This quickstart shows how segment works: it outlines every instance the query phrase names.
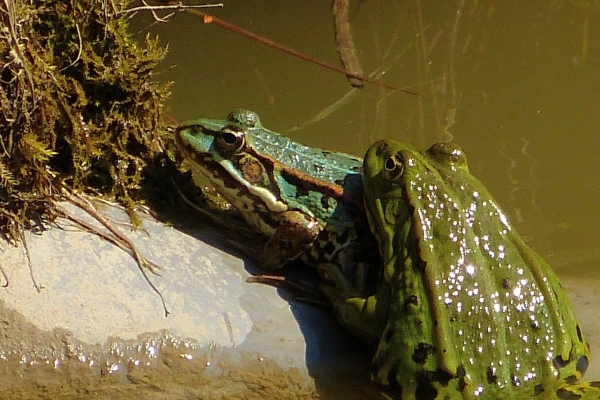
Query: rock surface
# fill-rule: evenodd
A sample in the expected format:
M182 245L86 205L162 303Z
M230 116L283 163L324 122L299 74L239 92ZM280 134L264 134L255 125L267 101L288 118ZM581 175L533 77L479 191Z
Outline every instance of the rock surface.
M23 398L46 394L50 397L96 393L100 397L131 392L131 397L156 391L158 397L183 398L209 395L216 398L234 396L286 396L314 397L316 386L311 375L317 374L318 365L336 359L341 353L352 354L347 348L355 343L339 330L333 318L327 311L283 298L274 287L244 282L250 275L243 261L197 239L199 235L218 239L218 234L201 230L184 233L145 216L142 229L132 232L127 225L128 218L120 209L105 206L102 213L110 216L118 228L134 242L141 254L160 266L160 276L147 272L149 278L163 296L170 314L166 318L160 298L151 288L131 256L111 243L59 219L56 226L41 234L26 233L26 240L31 260L30 270L23 246L4 248L2 267L8 279L8 285L0 289L0 329L1 335L0 365L5 373L0 381L4 396L21 393ZM94 222L85 213L67 204L62 206L87 221Z
M290 398L339 397L342 393L349 398L382 398L377 387L368 383L369 353L356 350L360 345L340 330L329 312L297 301L271 287L244 282L255 268L207 243L218 244L219 234L203 229L183 232L144 216L143 229L132 232L127 225L128 217L118 208L106 206L102 209L136 245L141 253L161 267L160 276L146 273L162 295L171 314L166 318L159 296L154 292L129 254L95 235L74 227L65 220L58 220L56 226L41 234L26 233L26 240L31 260L31 270L23 247L4 247L2 268L8 279L8 286L0 288L0 398L6 398L140 398L231 398ZM597 320L597 290L592 282L573 278L564 282L572 298L583 329L598 353L600 330ZM593 361L588 378L600 378L598 364ZM82 211L63 204L70 212L92 222Z

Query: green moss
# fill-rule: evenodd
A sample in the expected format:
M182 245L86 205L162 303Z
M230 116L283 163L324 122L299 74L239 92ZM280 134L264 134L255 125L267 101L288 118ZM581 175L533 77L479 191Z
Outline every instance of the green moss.
M171 141L171 135L161 117L164 103L168 95L168 87L156 81L152 71L167 53L154 39L147 38L143 46L138 45L129 35L125 16L122 12L129 3L125 0L102 2L87 0L68 2L45 0L30 2L16 0L1 4L0 21L4 28L0 33L0 179L0 233L12 241L18 240L24 228L29 228L53 217L52 204L59 196L61 184L65 183L75 190L93 189L114 196L131 212L138 201L137 195L146 165L160 153L161 143Z

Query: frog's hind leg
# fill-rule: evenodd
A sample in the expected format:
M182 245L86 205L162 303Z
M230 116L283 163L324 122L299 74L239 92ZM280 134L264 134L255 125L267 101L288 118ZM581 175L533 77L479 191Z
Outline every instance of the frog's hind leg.
M375 343L379 340L387 319L389 292L389 286L381 284L376 294L369 296L360 295L357 289L335 264L320 264L317 269L322 282L319 288L332 305L338 320L343 327L366 342Z

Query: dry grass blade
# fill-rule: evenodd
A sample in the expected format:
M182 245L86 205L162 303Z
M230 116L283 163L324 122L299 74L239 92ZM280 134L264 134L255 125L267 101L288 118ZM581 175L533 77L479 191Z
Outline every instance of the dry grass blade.
M135 245L128 237L115 228L110 220L98 212L92 203L81 195L73 192L64 187L62 191L67 201L81 209L90 215L110 232L110 235L100 230L94 226L73 215L63 208L57 205L56 210L60 215L68 219L86 231L93 233L117 246L128 253L135 261L145 280L156 294L160 297L166 318L170 313L167 308L164 298L158 289L148 277L146 270L148 270L155 275L162 276L157 272L160 267L140 254Z

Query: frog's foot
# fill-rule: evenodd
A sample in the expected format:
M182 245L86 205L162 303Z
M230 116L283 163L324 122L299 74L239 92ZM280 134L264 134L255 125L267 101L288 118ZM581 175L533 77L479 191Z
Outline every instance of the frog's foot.
M341 325L353 334L368 342L373 343L379 340L385 322L382 318L383 314L379 310L377 306L377 295L367 297L359 294L356 288L335 264L320 264L317 269L322 282L319 288L331 303L338 319Z
M306 283L298 282L291 280L279 275L256 275L246 279L246 282L253 282L270 285L279 288L281 288L287 292L291 293L297 300L322 307L328 307L330 304L323 298L322 294Z
M358 296L358 292L356 288L348 278L343 273L337 265L329 263L318 264L317 271L321 280L319 288L332 304L340 298L346 298Z

